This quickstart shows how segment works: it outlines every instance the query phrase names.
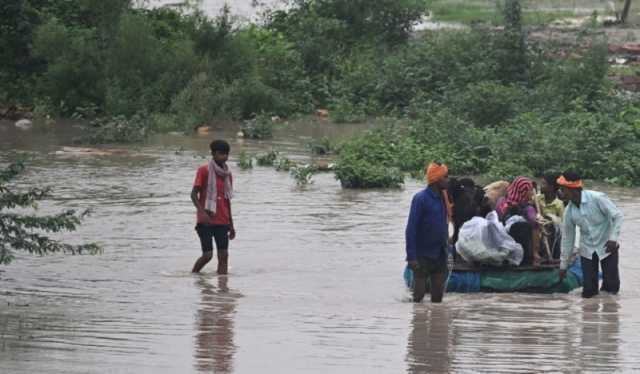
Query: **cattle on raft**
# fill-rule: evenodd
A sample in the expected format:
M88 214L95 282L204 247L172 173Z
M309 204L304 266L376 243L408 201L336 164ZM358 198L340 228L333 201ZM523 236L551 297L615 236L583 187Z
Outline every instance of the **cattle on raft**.
M485 217L492 209L486 196L483 187L477 184L470 178L450 178L448 192L453 205L452 214L452 222L454 230L452 241L454 246L458 239L460 229L464 223L477 216Z

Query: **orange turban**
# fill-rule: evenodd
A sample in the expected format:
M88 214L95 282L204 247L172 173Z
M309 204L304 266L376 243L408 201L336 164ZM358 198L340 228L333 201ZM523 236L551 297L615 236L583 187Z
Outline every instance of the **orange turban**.
M439 165L435 162L431 162L428 166L426 170L427 182L430 185L435 183L445 178L448 174L448 167L444 164Z
M435 162L431 162L427 167L425 171L426 171L427 183L430 185L435 183L439 181L448 176L448 167L444 164L439 165ZM453 206L450 201L448 194L445 189L442 193L442 197L444 205L447 211L447 218L450 223L452 219L452 213Z
M558 185L568 188L573 189L583 188L583 180L571 181L566 180L564 176L560 176L557 180Z

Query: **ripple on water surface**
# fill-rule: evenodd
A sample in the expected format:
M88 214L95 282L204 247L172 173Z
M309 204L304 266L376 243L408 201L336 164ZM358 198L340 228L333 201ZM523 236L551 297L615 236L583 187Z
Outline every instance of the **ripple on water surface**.
M197 167L205 161L209 138L165 137L131 150L131 157L55 159L38 140L35 149L44 149L17 185L25 187L36 181L54 188L55 198L42 204L40 213L58 212L66 207L94 210L77 232L60 237L71 242L98 241L106 248L102 255L33 257L19 253L14 264L0 269L0 372L15 373L161 373L218 372L222 373L375 372L387 373L506 372L631 372L640 370L639 265L634 246L640 239L640 191L605 188L625 213L621 253L622 291L619 296L602 295L590 300L581 300L578 292L565 295L482 294L471 295L449 294L442 305L411 304L402 282L404 241L403 231L412 194L421 187L412 180L400 191L343 191L331 173L315 175L313 184L301 191L287 174L259 166L247 171L237 169L234 157L243 149L260 153L280 144L297 159L308 158L302 138L293 133L279 143L232 141L232 166L236 180L236 199L232 203L239 237L231 243L229 277L216 277L213 263L199 276L188 272L200 251L194 228L194 210L188 198ZM20 139L14 146L29 149L29 143Z

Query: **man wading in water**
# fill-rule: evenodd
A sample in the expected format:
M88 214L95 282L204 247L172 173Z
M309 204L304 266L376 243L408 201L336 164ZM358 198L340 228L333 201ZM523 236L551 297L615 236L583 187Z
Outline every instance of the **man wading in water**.
M202 255L194 264L192 272L197 273L211 260L213 251L213 238L216 244L218 263L217 274L227 274L228 268L228 250L229 240L233 240L236 235L233 223L230 200L232 199L233 191L232 185L233 181L231 172L226 164L230 150L229 144L223 140L215 140L210 145L212 160L207 164L198 168L191 195L191 199L197 210L197 224L195 229L200 239L202 250Z
M428 187L414 195L406 229L406 260L414 275L413 302L420 302L426 293L427 279L429 276L431 301L436 303L442 301L447 273L448 247L449 235L448 220L450 207L447 194L448 182L448 166L433 161L426 170Z
M615 294L619 291L620 283L618 264L619 260L619 245L618 240L624 216L604 193L587 190L583 190L583 182L577 174L572 172L566 172L557 179L562 199L569 202L564 214L561 250L560 279L565 279L568 260L574 249L576 226L580 228L580 243L579 250L584 279L582 297L589 298L598 294L598 274L599 262L602 267L603 277L602 290Z

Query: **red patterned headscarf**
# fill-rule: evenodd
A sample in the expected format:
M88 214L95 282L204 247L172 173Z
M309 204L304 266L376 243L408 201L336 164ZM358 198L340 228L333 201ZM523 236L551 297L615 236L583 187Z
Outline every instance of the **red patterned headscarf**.
M507 204L512 206L521 204L529 202L534 185L533 181L527 177L519 176L511 183L507 189L507 193L506 200Z

